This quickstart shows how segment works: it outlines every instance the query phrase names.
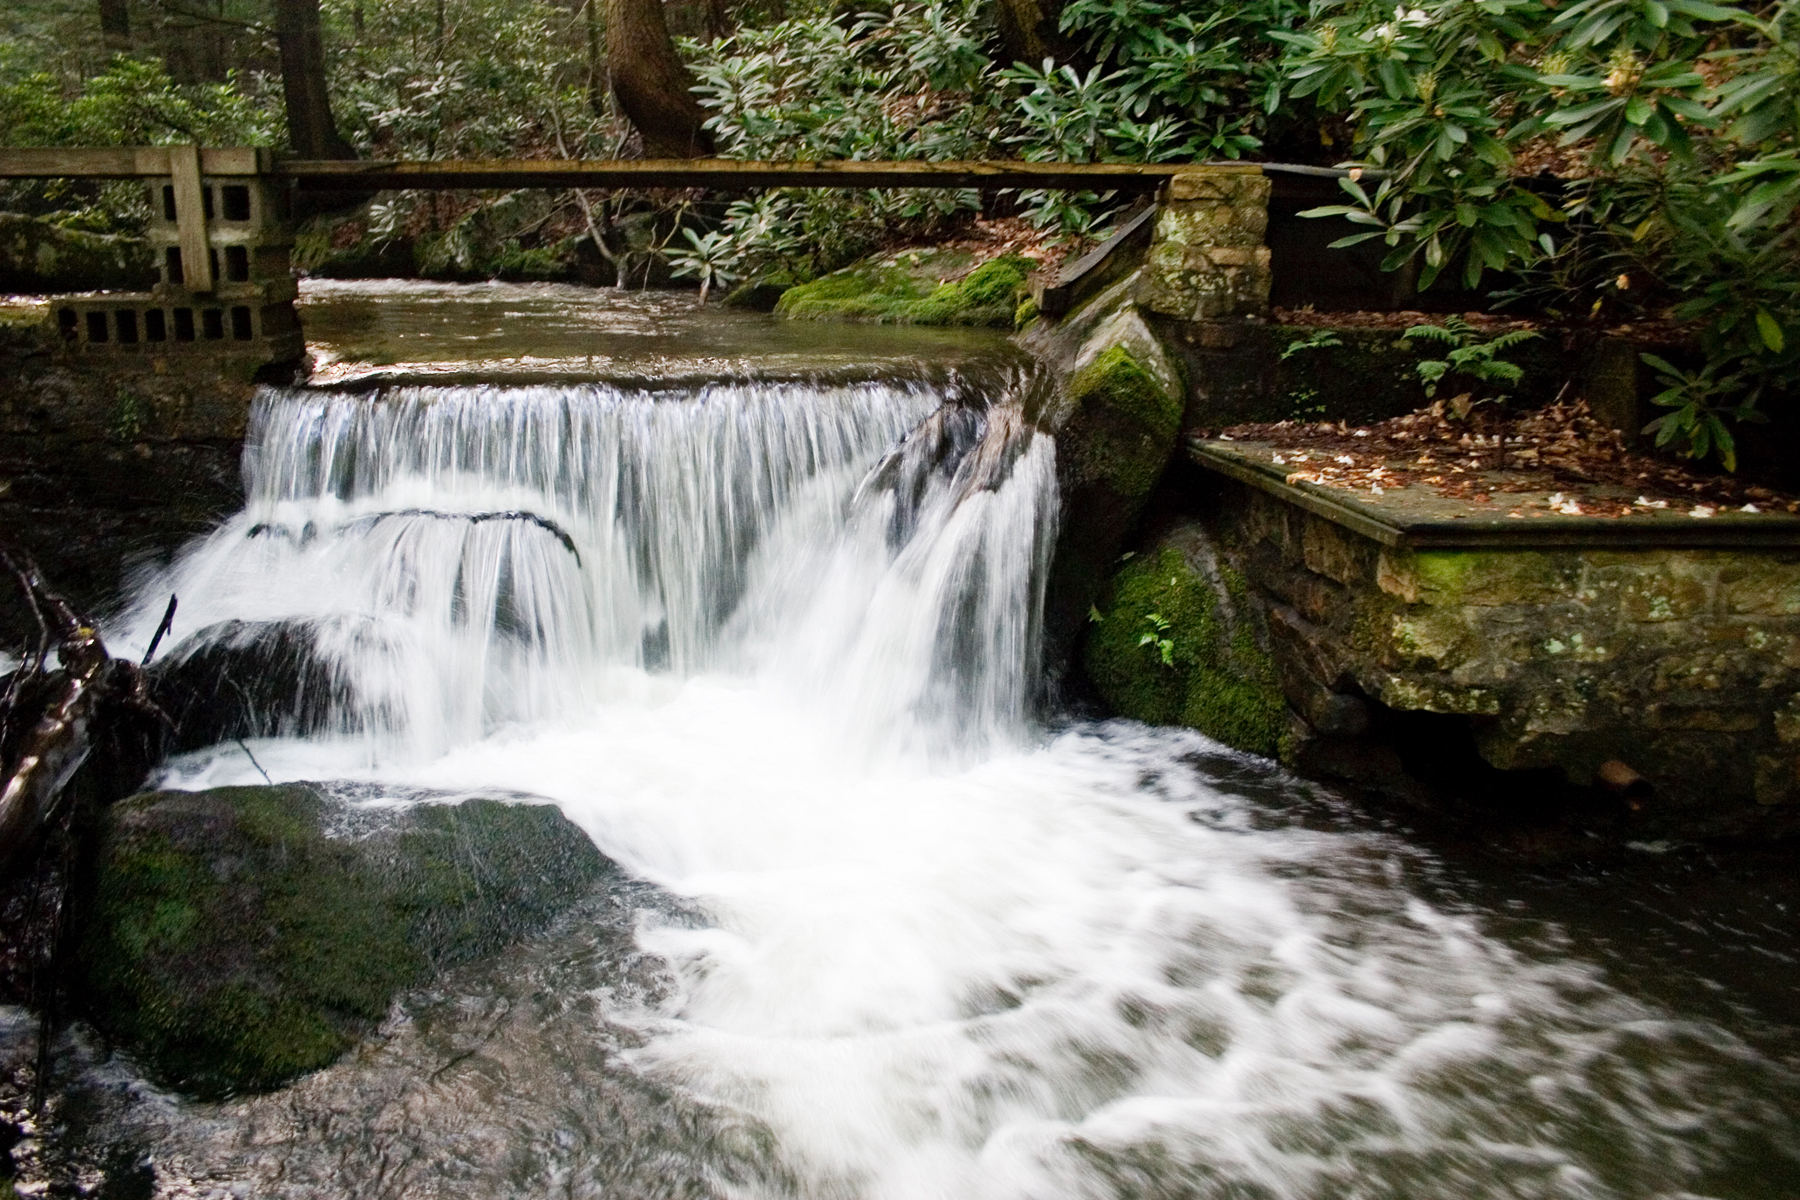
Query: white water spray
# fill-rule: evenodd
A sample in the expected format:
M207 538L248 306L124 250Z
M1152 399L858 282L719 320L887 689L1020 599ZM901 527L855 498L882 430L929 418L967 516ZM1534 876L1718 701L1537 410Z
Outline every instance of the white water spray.
M622 688L637 695L649 680L745 669L813 702L828 723L874 752L983 750L1020 734L1035 664L1036 620L1053 523L1053 447L1008 416L990 423L978 409L945 408L942 388L864 384L847 386L717 385L689 394L623 393L611 388L407 389L379 398L289 391L262 397L246 455L247 508L145 591L124 644L143 639L159 594L179 593L185 638L174 656L298 629L338 683L324 731L359 740L368 762L424 761L504 729L578 717ZM985 426L1002 451L976 455Z
M679 992L667 1005L612 1012L642 1037L621 1065L773 1134L767 1174L710 1184L723 1195L884 1200L1145 1197L1631 1197L1680 1194L1715 1169L1734 1140L1769 1125L1746 1080L1766 1067L1716 1028L1671 1020L1605 988L1590 967L1508 947L1407 893L1404 846L1374 835L1309 832L1207 783L1193 763L1219 749L1194 735L1122 725L1079 728L1048 741L1029 722L1043 582L1055 521L1054 446L1019 427L1012 409L947 406L943 388L740 384L664 396L594 387L401 391L378 399L297 392L265 395L256 419L247 509L146 588L130 629L146 636L170 590L181 593L186 655L262 621L304 626L337 682L330 723L311 737L258 742L258 759L277 778L362 778L461 791L502 790L550 796L626 869L692 902L701 924L644 918L637 943L672 965ZM259 780L230 746L174 765L177 786ZM555 1104L524 1086L483 1121L537 1139ZM558 1168L555 1195L608 1195L602 1163ZM495 1163L483 1195L550 1195ZM339 1194L361 1193L374 1171L332 1159ZM268 1195L283 1192L292 1171L263 1170Z

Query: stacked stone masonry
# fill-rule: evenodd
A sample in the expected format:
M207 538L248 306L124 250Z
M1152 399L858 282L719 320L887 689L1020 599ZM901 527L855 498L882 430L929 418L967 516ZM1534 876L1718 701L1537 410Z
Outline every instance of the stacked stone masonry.
M1266 312L1271 283L1271 256L1265 241L1271 183L1258 167L1246 165L1209 167L1172 177L1164 195L1136 295L1137 304L1151 312L1193 321L1216 321L1259 317Z
M1660 823L1680 832L1722 835L1771 831L1795 825L1800 803L1800 552L1767 550L1570 549L1416 550L1382 545L1258 490L1225 480L1216 513L1232 557L1269 604L1271 640L1284 693L1315 734L1329 737L1359 734L1357 701L1364 696L1394 708L1470 717L1482 756L1501 769L1556 767L1582 785L1608 760L1624 761L1654 783Z

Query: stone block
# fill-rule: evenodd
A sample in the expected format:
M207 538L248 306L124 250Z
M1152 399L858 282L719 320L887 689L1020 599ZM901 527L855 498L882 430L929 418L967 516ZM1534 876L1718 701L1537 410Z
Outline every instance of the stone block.
M1189 268L1205 271L1220 268L1267 266L1270 259L1268 248L1261 246L1210 245L1190 248L1187 253L1187 264Z
M1687 692L1711 692L1740 687L1756 688L1758 682L1756 656L1739 653L1704 650L1689 653L1670 652L1657 656L1651 688L1658 693Z
M1773 718L1774 728L1778 741L1784 745L1790 745L1800 742L1800 693L1796 693L1774 711Z
M1703 730L1707 731L1740 733L1754 731L1762 725L1762 714L1756 709L1749 707L1663 704L1650 704L1646 710L1647 724L1656 729Z
M1627 621L1642 623L1665 622L1704 614L1713 611L1713 584L1717 570L1710 564L1697 564L1672 558L1661 563L1641 561L1627 566L1604 567L1588 573L1587 585L1615 598L1621 617Z
M1800 792L1800 760L1791 757L1757 756L1753 795L1758 805L1768 807L1792 802Z
M1251 248L1260 245L1266 225L1266 212L1204 204L1169 205L1159 219L1156 231L1159 241L1190 248L1221 247Z
M1730 572L1732 577L1722 580L1723 607L1730 614L1785 616L1800 615L1800 564L1773 557L1757 558L1746 556L1741 562L1741 569Z
M1563 622L1551 622L1559 631L1539 638L1535 647L1544 656L1550 658L1565 658L1568 662L1585 663L1605 662L1616 656L1616 639L1606 638L1603 631L1596 637L1581 629L1570 629Z
M1416 669L1449 670L1467 660L1473 634L1460 611L1420 607L1396 614L1392 619L1388 651L1384 657L1391 666Z
M1246 326L1242 321L1220 320L1197 320L1192 323L1195 343L1207 350L1228 350L1234 348L1242 341Z
M1307 568L1341 584L1353 585L1365 582L1368 574L1366 560L1368 542L1322 519L1308 517L1302 535L1303 562Z
M1433 550L1417 552L1412 559L1420 603L1439 605L1464 604L1483 607L1549 603L1573 595L1574 577L1579 569L1579 555L1536 551Z
M1498 692L1490 688L1458 686L1446 679L1388 674L1379 678L1376 692L1383 703L1394 709L1468 715L1498 715L1501 711L1501 700Z
M1294 572L1292 584L1287 589L1290 601L1308 620L1326 626L1342 626L1351 620L1354 601L1352 594L1335 581L1309 571Z
M1376 565L1376 582L1381 591L1399 598L1408 603L1417 603L1419 599L1419 581L1410 551L1384 548L1379 554Z
M1230 205L1251 204L1266 207L1271 194L1271 183L1259 168L1247 165L1243 167L1212 167L1171 176L1168 188L1168 199L1175 201L1211 201Z
M1524 704L1518 724L1527 737L1576 734L1589 727L1589 701L1578 686L1563 685L1535 690Z
M1200 294L1199 279L1186 266L1185 246L1171 241L1154 245L1147 255L1133 297L1138 305L1147 311L1175 317L1191 318L1198 306Z

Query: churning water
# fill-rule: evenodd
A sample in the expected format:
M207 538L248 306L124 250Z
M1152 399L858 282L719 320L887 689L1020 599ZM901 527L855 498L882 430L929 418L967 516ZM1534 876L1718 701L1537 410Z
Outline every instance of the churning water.
M91 1068L101 1123L147 1150L161 1195L796 1198L824 1200L987 1200L1791 1196L1800 1185L1791 1070L1721 1025L1630 996L1542 931L1498 936L1480 909L1431 900L1416 884L1426 857L1395 836L1305 818L1298 783L1186 733L1120 723L1051 725L1039 710L1038 617L1056 518L1055 445L1021 425L1008 382L722 384L656 393L594 386L265 393L256 412L245 510L146 585L117 641L145 641L170 590L181 594L181 655L213 641L300 630L330 687L303 729L191 754L168 771L175 787L300 778L356 781L364 794L520 793L551 798L640 884L580 911L555 933L407 999L379 1036L344 1062L275 1095L204 1106L153 1092L115 1063Z

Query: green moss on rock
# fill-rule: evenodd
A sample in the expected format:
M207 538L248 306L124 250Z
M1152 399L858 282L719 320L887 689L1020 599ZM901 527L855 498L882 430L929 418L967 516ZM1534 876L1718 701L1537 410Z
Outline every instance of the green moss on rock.
M1106 701L1122 715L1153 724L1184 724L1237 749L1270 756L1279 754L1286 727L1286 705L1276 681L1273 662L1254 634L1245 580L1229 567L1220 567L1220 585L1193 569L1178 549L1166 548L1129 559L1112 580L1110 601L1088 633L1084 657L1088 673Z
M911 269L894 263L858 264L790 289L783 294L774 311L789 319L863 321L890 324L986 326L1012 327L1032 261L1008 255L985 262L959 279L933 284L927 268Z
M1128 347L1118 343L1099 355L1094 361L1074 374L1067 391L1077 413L1058 442L1073 449L1080 479L1105 483L1120 496L1141 497L1149 493L1165 466L1182 418L1182 400L1162 386L1153 374L1136 359Z
M308 784L139 795L114 807L98 859L96 888L81 954L90 1014L108 1034L129 1046L161 1081L207 1096L270 1087L328 1064L383 1017L397 992L426 980L435 969L493 951L541 925L595 885L608 866L589 841L553 807L482 800L390 810L370 829L366 810L351 810Z

